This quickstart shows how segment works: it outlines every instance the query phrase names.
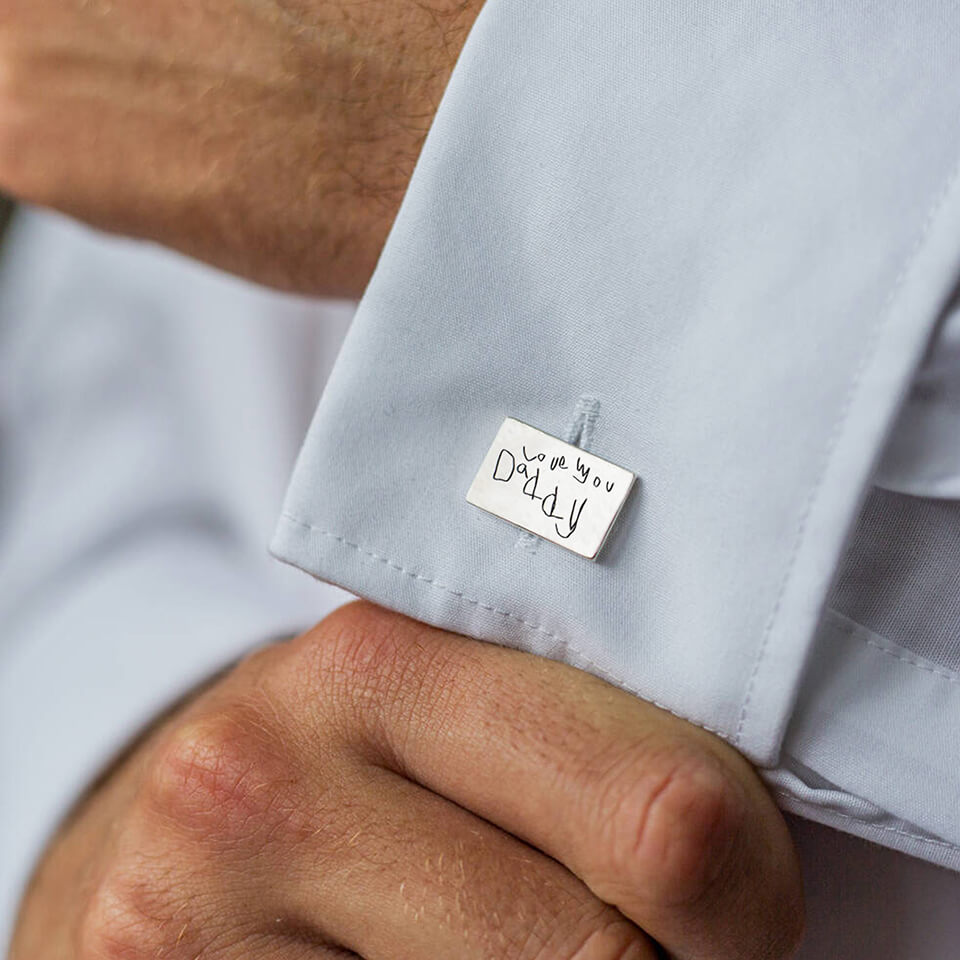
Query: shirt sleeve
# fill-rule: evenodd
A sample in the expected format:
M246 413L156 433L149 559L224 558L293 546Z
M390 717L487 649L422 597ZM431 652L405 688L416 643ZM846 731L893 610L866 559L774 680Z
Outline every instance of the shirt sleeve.
M91 781L140 729L195 685L263 642L294 634L322 618L345 595L278 566L267 556L266 541L305 422L353 306L312 303L263 291L155 248L107 237L50 214L22 210L11 226L0 263L0 803L0 953L4 953L23 886L59 821Z
M886 748L871 741L873 712L860 717L861 752L872 760L862 779L839 787L806 762L825 753L804 740L784 748L830 584L881 448L956 280L960 251L958 10L938 0L913 19L891 4L862 15L848 7L710 1L692 6L669 2L489 0L475 24L445 95L394 227L298 461L273 546L278 557L405 613L449 629L558 658L585 668L725 738L773 775L790 809L960 868L960 824L944 803L959 790L953 749L914 750L912 771L925 770L943 790L916 791L918 803L890 794ZM509 416L635 472L639 481L596 562L534 538L465 501L466 493L503 420ZM890 716L935 718L928 742L943 745L942 730L960 719L955 687L917 690L884 664L853 697ZM844 662L811 675L858 675L864 643L840 638L829 650Z

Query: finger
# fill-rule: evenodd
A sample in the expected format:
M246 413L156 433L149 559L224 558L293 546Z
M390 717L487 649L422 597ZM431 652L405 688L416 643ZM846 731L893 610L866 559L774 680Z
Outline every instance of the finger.
M614 905L682 960L760 960L790 956L799 938L803 915L798 870L786 826L750 765L718 739L581 671L545 659L451 635L363 603L341 609L301 642L314 650L316 668L354 710L353 723L365 729L355 747L485 818L563 863L603 900Z
M431 960L448 957L478 960L654 960L653 947L645 935L559 863L466 810L387 769L321 744L302 760L282 750L284 737L249 699L240 704L229 698L180 726L165 742L144 790L145 812L137 827L125 837L129 858L105 899L114 915L117 902L131 903L137 922L120 924L142 938L142 917L158 939L147 944L166 951L175 935L185 957L195 957L202 945L225 935L249 948L259 935L353 952L369 960ZM139 891L131 899L127 878L142 873L141 861L152 871L158 862L165 865L146 905ZM223 917L243 917L241 927L231 922L223 932ZM156 888L175 890L176 908L169 893L157 899ZM258 663L261 669L277 659L269 651ZM176 863L176 883L168 878L168 864Z
M274 891L298 924L315 929L324 942L340 945L370 960L453 957L463 960L549 960L655 960L655 949L646 936L613 907L603 903L563 866L471 813L391 772L362 764L342 784L347 814L323 819L315 835L285 857L281 880Z

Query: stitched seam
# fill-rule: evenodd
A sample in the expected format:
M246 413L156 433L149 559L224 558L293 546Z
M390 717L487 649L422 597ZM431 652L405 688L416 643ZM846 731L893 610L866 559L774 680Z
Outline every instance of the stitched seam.
M794 543L773 607L766 623L747 684L737 727L732 740L733 745L740 745L759 671L765 657L768 643L781 609L783 600L800 552L809 519L820 494L827 471L845 427L849 413L865 372L874 356L882 332L889 320L895 300L921 249L960 172L960 162L958 162L931 206L912 249L908 254L867 337L867 342L827 441L820 469L804 507L796 533Z
M960 683L960 677L944 671L939 670L919 660L901 655L872 639L859 637L865 644L876 649L898 661L934 675L951 683Z
M960 684L960 675L955 673L940 669L920 659L901 653L899 649L892 648L870 636L863 636L861 625L832 622L831 628L851 638L859 640L867 646L874 648L898 661L934 675L951 683Z
M568 640L540 625L527 620L517 614L483 602L436 580L409 569L392 559L304 520L285 511L281 516L287 521L330 539L417 581L425 583L454 597L459 601L482 609L518 623L560 643L579 661L593 673L678 718L691 723L725 740L729 740L729 734L711 727L644 695L611 672L600 666L573 646Z
M893 833L924 843L949 849L956 852L960 852L960 848L950 842L913 833L896 827L877 824L828 808L821 809L828 809L831 815L863 825L875 830ZM812 802L782 790L773 790L773 794L782 799L795 802L799 805L808 806L816 806Z
M425 583L448 594L460 601L502 616L559 642L578 660L596 674L641 698L656 707L678 718L694 724L726 741L732 741L728 734L691 718L656 700L649 699L606 669L601 667L558 634L515 613L484 603L480 600L405 567L400 563L348 539L302 519L288 512L282 512L283 519L312 533L321 535L355 551L417 581ZM946 841L929 838L893 827L877 825L850 815L831 810L831 814L876 829L895 833L930 844L960 852L960 848ZM803 804L811 803L782 790L773 790L774 795Z

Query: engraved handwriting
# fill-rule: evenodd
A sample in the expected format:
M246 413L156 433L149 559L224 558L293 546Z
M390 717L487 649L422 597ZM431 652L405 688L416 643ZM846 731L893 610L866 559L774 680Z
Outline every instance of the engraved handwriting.
M564 539L568 539L575 531L579 522L580 517L587 502L586 498L579 502L579 508L577 499L575 497L572 503L569 517L567 520L569 532L565 534L561 530L559 526L555 524L555 528L558 535Z
M524 459L528 461L532 461L537 460L541 462L544 460L546 455L543 453L536 453L532 456L527 453L525 444L522 448Z
M503 422L467 493L467 502L589 559L595 559L635 480L631 472L508 416Z
M545 517L555 521L554 525L557 535L563 539L569 539L575 532L589 502L589 496L566 498L562 496L559 483L550 484L548 476L561 471L568 474L581 485L595 491L600 495L614 493L615 481L605 480L578 456L572 474L564 454L547 455L544 451L529 450L525 443L518 453L506 447L500 449L492 473L492 480L508 484L517 479L521 480L520 494L539 504L539 508Z
M493 479L508 483L514 472L516 465L515 459L512 453L506 449L502 449L498 456L493 473ZM506 477L501 475L501 464L504 464L504 468L508 470ZM505 456L509 461L509 465L504 461Z

